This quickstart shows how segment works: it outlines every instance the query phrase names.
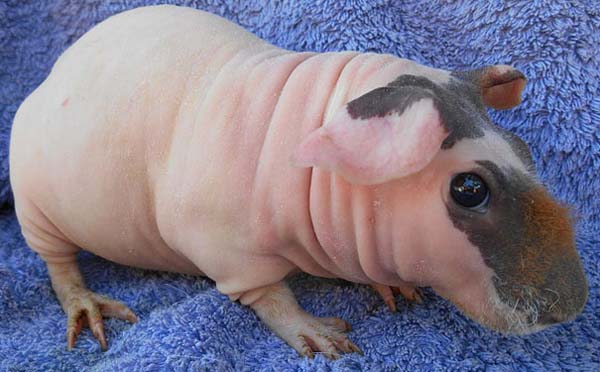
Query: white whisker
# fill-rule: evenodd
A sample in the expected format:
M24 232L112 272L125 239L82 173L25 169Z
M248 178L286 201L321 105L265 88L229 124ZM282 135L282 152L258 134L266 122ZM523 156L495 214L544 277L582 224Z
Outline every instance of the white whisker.
M552 293L556 295L556 299L553 303L548 306L548 310L550 311L553 310L554 306L560 301L560 294L556 291L549 288L545 288L544 290Z

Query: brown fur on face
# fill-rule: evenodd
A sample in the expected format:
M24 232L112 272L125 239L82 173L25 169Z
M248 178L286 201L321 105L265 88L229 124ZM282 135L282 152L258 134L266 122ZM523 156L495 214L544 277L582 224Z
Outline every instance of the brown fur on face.
M531 323L549 324L570 319L581 311L587 299L587 285L580 259L576 250L573 230L568 208L554 201L545 189L536 187L522 194L524 235L518 264L509 272L510 279L498 288L509 306L521 304L521 308L529 314Z
M552 265L558 264L567 257L577 255L575 248L574 235L568 209L554 201L545 189L538 187L524 194L522 200L526 201L524 207L524 214L525 236L524 247L521 253L518 275L514 275L514 279L520 279L521 284L525 284L537 287L542 285L546 280L546 274Z

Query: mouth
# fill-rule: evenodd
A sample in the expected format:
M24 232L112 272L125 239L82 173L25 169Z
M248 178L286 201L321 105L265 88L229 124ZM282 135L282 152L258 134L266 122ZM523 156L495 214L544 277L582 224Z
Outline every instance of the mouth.
M528 285L514 285L510 287L497 287L491 284L488 288L487 300L479 308L457 303L458 307L468 316L483 325L505 335L526 335L541 331L553 325L573 320L582 309L575 312L560 310L565 301L557 291L547 288L542 290Z
M527 335L543 330L554 324L570 320L575 317L560 316L552 312L559 300L558 294L554 291L548 290L549 294L545 296L540 294L538 289L528 286L520 286L518 290L519 296L504 296L505 288L500 288L500 293L492 283L485 288L486 295L482 297L478 303L473 303L473 297L468 297L462 301L446 297L458 307L463 314L484 326L505 335Z
M500 296L495 287L489 298L490 304L498 318L497 323L492 328L501 333L509 335L525 335L537 332L549 327L552 323L541 322L542 314L546 312L543 310L551 307L555 304L549 303L548 299L539 296L537 289L527 286L523 286L520 290L522 296L516 296L507 301L500 298L505 296Z

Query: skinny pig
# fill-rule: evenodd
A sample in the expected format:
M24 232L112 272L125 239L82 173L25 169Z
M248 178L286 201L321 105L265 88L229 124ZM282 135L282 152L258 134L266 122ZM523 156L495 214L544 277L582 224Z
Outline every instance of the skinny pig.
M587 284L576 248L568 210L552 199L537 179L529 150L523 140L491 123L485 106L503 110L518 105L526 80L520 72L502 64L459 73L430 68L394 56L369 53L297 53L275 47L222 18L189 8L161 6L140 8L111 17L84 35L59 58L46 80L25 100L15 116L10 146L10 164L16 211L26 242L46 262L52 285L67 316L67 345L71 349L81 328L88 324L104 350L107 345L101 317L116 317L134 322L138 318L125 305L87 290L75 258L81 248L114 262L137 267L206 276L214 280L219 291L251 308L272 330L304 356L320 351L332 357L359 350L345 335L349 324L338 318L316 318L301 309L283 279L298 272L372 285L393 309L393 289L411 299L419 300L418 286L429 286L475 320L498 331L521 334L540 330L552 324L571 320L582 310L587 297Z

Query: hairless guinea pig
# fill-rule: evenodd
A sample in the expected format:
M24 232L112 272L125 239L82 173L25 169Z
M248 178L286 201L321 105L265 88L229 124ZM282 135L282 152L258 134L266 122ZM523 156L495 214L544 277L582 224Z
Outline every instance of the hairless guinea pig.
M344 334L349 325L339 318L315 318L300 308L283 279L297 272L370 284L393 306L393 289L412 299L419 299L418 286L430 286L476 321L502 332L523 334L573 319L582 309L587 299L587 285L567 209L555 201L537 180L529 149L522 140L491 123L485 107L504 109L518 105L526 78L511 66L490 66L466 72L451 72L430 68L392 56L368 53L296 53L274 47L226 20L200 11L172 6L138 8L112 17L85 34L59 58L46 80L22 104L15 117L10 147L10 168L17 213L25 240L46 262L52 285L67 316L67 342L70 349L86 320L104 350L106 346L102 316L112 316L136 322L136 315L123 304L88 291L76 262L76 253L82 248L117 263L145 268L209 276L221 292L249 307L277 334L304 356L319 351L332 356L359 350Z

